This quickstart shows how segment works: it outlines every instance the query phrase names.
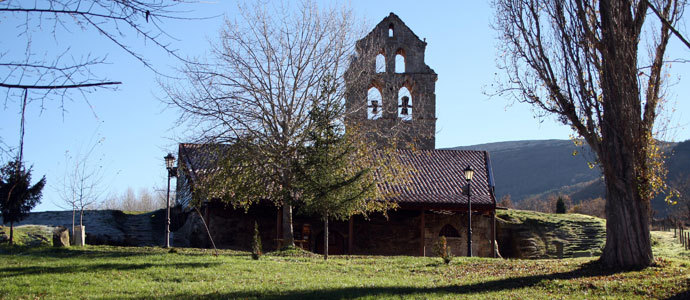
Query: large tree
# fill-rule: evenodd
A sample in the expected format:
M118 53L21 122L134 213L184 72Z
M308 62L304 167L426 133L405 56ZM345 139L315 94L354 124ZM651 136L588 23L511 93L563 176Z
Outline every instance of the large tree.
M561 122L568 125L587 142L596 155L606 183L607 237L601 260L606 265L617 267L645 267L653 262L649 229L650 201L658 187L663 185L659 150L653 136L660 104L663 100L663 80L666 67L665 52L674 26L682 16L685 2L673 0L640 1L532 0L495 0L496 16L495 26L499 33L501 51L505 54L499 63L506 76L499 84L497 92L533 105L546 114L555 114ZM652 5L659 13L658 18L652 16Z
M238 21L227 20L220 34L220 41L213 46L211 57L208 61L186 64L183 70L188 84L182 85L178 83L164 84L168 102L181 111L180 122L192 125L199 142L233 144L226 150L236 155L226 155L224 182L208 183L209 187L215 189L205 196L229 199L235 204L245 206L263 199L269 199L283 208L283 237L285 245L294 245L292 221L292 207L300 201L300 192L296 185L296 175L292 169L298 159L298 151L306 142L310 131L309 110L323 98L321 86L322 82L333 81L335 88L331 96L341 100L344 89L342 76L354 51L354 41L359 32L355 28L356 21L349 10L332 7L319 8L314 2L305 1L295 6L284 3L257 4L239 7Z
M31 186L31 169L26 169L21 162L17 160L8 162L5 166L0 169L0 212L2 217L3 223L10 223L10 244L13 244L13 236L14 223L18 222L27 217L29 212L40 202L41 194L46 182L45 176L35 184Z

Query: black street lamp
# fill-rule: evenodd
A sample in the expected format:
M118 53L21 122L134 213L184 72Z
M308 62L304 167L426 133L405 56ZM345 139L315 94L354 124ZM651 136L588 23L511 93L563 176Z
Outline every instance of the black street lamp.
M175 158L172 153L168 153L164 158L167 170L168 170L167 192L166 197L167 197L166 206L166 216L165 239L165 248L170 248L170 222L171 224L170 215L170 181L171 177L177 177L177 167L174 166L175 162Z
M471 206L471 181L473 176L474 170L468 165L464 170L464 175L467 182L467 186L468 208L468 213L467 236L467 256L472 258L472 243L471 214L472 213Z

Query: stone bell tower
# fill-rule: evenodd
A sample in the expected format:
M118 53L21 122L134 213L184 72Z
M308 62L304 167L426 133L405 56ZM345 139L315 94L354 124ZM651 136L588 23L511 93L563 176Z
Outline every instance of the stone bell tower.
M403 22L397 15L390 13L366 36L356 43L356 55L345 75L346 85L346 122L348 130L358 130L364 132L367 137L379 144L389 143L394 140L399 149L434 149L436 124L435 105L435 85L437 75L424 61L426 42L419 39Z

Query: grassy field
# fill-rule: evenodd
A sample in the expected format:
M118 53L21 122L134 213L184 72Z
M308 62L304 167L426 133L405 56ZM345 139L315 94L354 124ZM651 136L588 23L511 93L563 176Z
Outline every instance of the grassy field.
M228 298L305 299L343 298L373 299L386 298L401 299L455 299L468 297L490 299L591 299L595 298L634 299L667 298L688 299L690 295L690 253L681 249L678 243L673 240L673 232L654 232L654 240L657 256L656 265L641 271L615 271L599 267L591 258L552 260L512 260L481 258L455 258L450 265L442 264L439 258L351 256L337 256L325 263L320 256L292 252L267 255L254 262L246 252L222 251L219 256L213 256L211 251L199 249L178 249L172 253L160 248L92 246L66 249L22 246L14 247L0 246L0 299L50 299L54 298L133 299L167 298L184 299Z

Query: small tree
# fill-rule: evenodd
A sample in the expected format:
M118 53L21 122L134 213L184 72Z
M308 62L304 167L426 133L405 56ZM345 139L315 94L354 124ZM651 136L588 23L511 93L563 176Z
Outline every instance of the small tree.
M562 196L559 196L556 203L556 213L561 214L563 214L567 212L567 210L566 205Z
M327 100L321 106L315 105L310 112L310 120L313 129L309 134L308 145L299 151L301 158L295 168L298 179L297 184L303 195L304 210L321 216L324 222L324 259L328 258L329 219L345 220L355 214L365 214L369 212L388 209L392 203L385 201L370 201L370 199L383 199L377 193L376 182L373 177L372 167L369 163L371 158L365 147L357 147L357 140L352 133L346 134L341 123L335 122L342 114L343 106L338 102ZM331 94L325 91L324 95Z
M263 253L262 252L262 245L259 230L258 224L255 220L254 233L252 247L252 259L257 260L258 260Z
M83 227L83 218L85 210L91 208L99 201L105 189L102 186L104 180L103 167L100 165L94 165L91 158L97 146L101 144L105 139L101 138L90 145L87 152L83 153L78 150L73 156L66 152L66 167L62 185L58 189L60 196L61 203L55 203L66 209L72 209L72 237L75 238L75 224L76 212L79 211L79 225Z
M20 160L10 162L0 170L0 210L3 219L3 223L10 223L10 245L13 245L13 229L14 223L22 220L27 217L29 212L39 203L42 195L42 190L46 183L45 176L31 187L31 167L27 170L23 167Z
M447 244L447 240L445 236L441 236L435 246L435 253L442 259L445 264L449 264L452 260L453 256L451 250L451 249Z

